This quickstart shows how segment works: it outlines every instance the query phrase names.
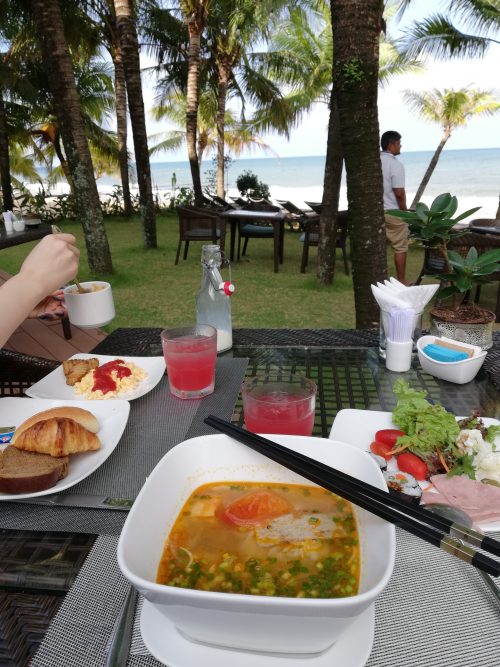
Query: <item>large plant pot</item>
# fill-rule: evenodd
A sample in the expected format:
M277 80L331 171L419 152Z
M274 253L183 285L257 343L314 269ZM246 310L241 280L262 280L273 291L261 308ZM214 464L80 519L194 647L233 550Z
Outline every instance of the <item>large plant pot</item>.
M493 344L493 327L496 317L494 312L474 306L466 306L457 311L451 309L436 307L430 311L431 324L430 333L437 336L444 336L454 340L478 346L485 350L491 348Z

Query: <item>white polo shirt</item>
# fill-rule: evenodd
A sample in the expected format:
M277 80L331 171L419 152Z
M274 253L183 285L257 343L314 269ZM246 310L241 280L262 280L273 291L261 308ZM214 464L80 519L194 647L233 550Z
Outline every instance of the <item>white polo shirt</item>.
M391 153L386 151L381 151L381 161L383 180L383 194L384 210L399 209L399 205L393 190L395 188L405 188L405 172L403 164L397 160L395 156Z

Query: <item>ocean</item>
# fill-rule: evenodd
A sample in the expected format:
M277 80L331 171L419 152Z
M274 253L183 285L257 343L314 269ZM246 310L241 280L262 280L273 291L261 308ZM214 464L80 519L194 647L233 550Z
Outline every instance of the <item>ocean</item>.
M421 201L429 204L435 196L443 192L450 192L458 197L459 203L459 212L477 206L482 206L476 217L495 217L500 194L500 148L487 149L444 150ZM325 156L305 157L234 159L227 170L226 189L228 195L238 195L236 179L244 171L249 170L256 174L260 181L269 185L272 199L288 199L301 206L305 200L321 202ZM161 193L170 193L174 173L176 180L176 188L191 186L189 163L183 162L153 162L151 166L154 191ZM433 151L403 152L398 158L405 165L407 198L409 205L433 154ZM103 194L111 192L113 184L118 184L117 176L105 176L98 180L98 188ZM208 185L210 180L209 171L214 169L211 160L206 160L201 167L203 185ZM344 176L339 208L346 208L347 202Z

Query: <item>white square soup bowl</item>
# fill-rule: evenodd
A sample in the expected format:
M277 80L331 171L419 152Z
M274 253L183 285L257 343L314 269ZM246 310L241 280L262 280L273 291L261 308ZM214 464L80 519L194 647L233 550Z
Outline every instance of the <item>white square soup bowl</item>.
M115 316L115 308L111 285L107 282L95 280L86 282L80 283L82 287L88 291L84 293L80 293L76 285L69 285L64 290L64 299L70 322L76 326L83 328L95 328L103 326L107 324L113 320Z
M118 563L124 575L138 591L188 639L213 645L247 650L296 654L314 654L328 649L355 619L372 604L388 583L393 569L395 554L395 535L394 526L355 506L361 553L360 593L351 597L332 599L318 599L270 597L191 590L155 583L158 566L166 539L178 514L191 493L202 484L218 481L263 481L314 484L221 433L192 439L179 444L164 456L148 478L132 507L122 531L118 546ZM387 489L380 469L366 452L345 443L312 437L273 435L271 439L383 489Z

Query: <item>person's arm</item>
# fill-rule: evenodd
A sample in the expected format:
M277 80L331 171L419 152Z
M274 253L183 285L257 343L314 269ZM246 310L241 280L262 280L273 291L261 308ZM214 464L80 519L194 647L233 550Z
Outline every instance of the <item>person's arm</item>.
M9 279L0 289L0 346L4 345L16 328L24 321L40 302L50 294L76 276L78 268L79 251L75 246L75 237L70 234L47 235L30 253L25 260L18 274Z
M405 189L404 187L400 188L393 188L393 191L397 200L399 209L403 210L407 210L406 198L406 194Z

